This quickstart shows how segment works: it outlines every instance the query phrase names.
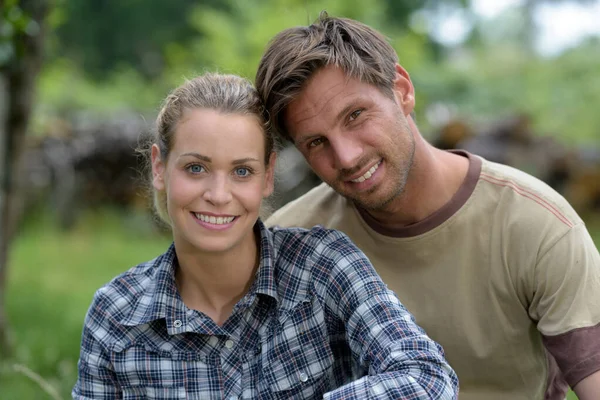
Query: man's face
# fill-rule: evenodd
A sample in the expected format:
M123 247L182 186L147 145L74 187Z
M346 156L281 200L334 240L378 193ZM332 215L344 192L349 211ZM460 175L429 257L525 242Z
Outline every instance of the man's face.
M380 210L395 199L403 192L413 161L415 146L414 138L406 117L413 109L412 85L407 77L399 75L394 85L393 98L374 86L349 77L339 68L328 66L316 72L298 96L287 108L284 117L285 125L296 146L318 176L335 190L367 210Z

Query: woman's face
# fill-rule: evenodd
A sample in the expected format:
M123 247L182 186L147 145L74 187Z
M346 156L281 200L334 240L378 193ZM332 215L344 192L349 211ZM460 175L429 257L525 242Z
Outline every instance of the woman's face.
M156 190L166 191L168 213L171 219L174 239L179 251L222 252L234 250L253 241L253 227L258 217L262 199L272 194L274 183L273 177L275 158L274 154L270 156L268 165L265 165L265 147L264 132L257 118L251 115L224 113L210 109L195 109L186 111L176 128L173 146L166 162L160 159L160 152L155 144L152 149L153 184Z

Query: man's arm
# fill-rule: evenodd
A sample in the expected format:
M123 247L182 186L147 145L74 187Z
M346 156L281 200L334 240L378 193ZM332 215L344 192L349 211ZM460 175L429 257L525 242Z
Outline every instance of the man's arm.
M344 322L349 346L355 357L362 367L368 368L368 375L354 381L326 394L324 399L395 399L400 398L423 399L455 399L458 394L458 378L445 359L442 348L425 334L417 325L413 317L403 306L393 292L387 289L365 255L353 245L345 235L337 233L329 236L322 242L340 256L325 257L328 260L318 260L316 264L333 263L324 295L327 312L331 313Z
M573 389L577 395L580 400L593 400L598 399L598 395L600 392L600 370L580 381Z
M591 399L589 392L597 397L600 389L600 321L600 256L596 247L584 225L581 223L574 226L554 243L539 257L535 272L534 294L529 311L532 318L538 321L538 329L542 334L545 347L553 355L567 382L582 399Z

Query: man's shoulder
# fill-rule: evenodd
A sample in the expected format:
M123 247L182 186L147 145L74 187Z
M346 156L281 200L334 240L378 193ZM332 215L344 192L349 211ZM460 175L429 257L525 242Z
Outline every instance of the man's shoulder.
M265 222L267 226L299 227L310 228L318 224L326 226L330 226L329 221L330 217L343 211L347 205L347 201L326 184L322 183L298 198L288 203L273 213Z
M496 200L500 206L510 208L512 214L516 213L524 217L538 218L545 215L556 222L568 226L573 226L581 222L580 217L566 199L547 184L534 176L515 168L501 164L483 160L479 183L480 190L488 191Z

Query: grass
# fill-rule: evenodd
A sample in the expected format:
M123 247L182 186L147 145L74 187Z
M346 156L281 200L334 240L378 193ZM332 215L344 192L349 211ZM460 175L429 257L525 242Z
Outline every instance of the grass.
M76 363L78 359L82 322L94 292L102 285L121 272L164 251L170 242L170 238L157 233L149 220L125 218L117 213L111 212L97 215L88 215L72 232L61 232L53 229L48 217L39 222L27 224L16 240L12 249L6 301L8 318L11 323L13 342L15 346L14 360L3 367L0 375L1 399L53 399L23 373L14 371L13 365L25 366L48 381L58 392L61 398L70 398L70 391L76 379Z
M170 237L158 233L150 220L137 216L125 216L115 212L103 212L85 216L75 229L69 232L60 232L54 228L49 217L37 218L27 223L16 239L12 249L6 300L8 317L11 324L13 341L15 350L13 359L0 366L0 399L54 400L70 398L70 391L76 379L76 368L83 319L95 291L117 274L164 251L170 242ZM600 243L600 222L593 231L596 243ZM568 399L577 399L572 393Z

